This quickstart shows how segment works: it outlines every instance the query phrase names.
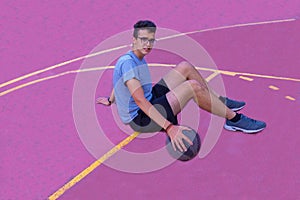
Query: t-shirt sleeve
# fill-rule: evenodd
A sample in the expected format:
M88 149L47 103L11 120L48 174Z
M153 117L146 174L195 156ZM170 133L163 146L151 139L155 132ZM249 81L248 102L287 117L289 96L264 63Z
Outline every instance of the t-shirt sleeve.
M126 60L122 63L121 71L122 70L123 79L123 83L125 83L129 80L133 79L134 78L138 80L140 80L138 70L136 66L135 65L134 61L130 59Z

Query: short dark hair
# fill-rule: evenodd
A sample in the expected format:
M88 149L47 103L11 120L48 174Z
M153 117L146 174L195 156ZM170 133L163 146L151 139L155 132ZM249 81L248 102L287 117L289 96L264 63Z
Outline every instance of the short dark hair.
M144 29L148 30L150 32L155 33L156 31L156 26L152 21L146 20L142 20L138 21L135 25L134 23L134 30L133 35L136 39L138 36L138 31Z

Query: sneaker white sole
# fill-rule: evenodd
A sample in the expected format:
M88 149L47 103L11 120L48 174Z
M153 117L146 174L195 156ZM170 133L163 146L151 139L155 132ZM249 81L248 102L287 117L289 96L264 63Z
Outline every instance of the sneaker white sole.
M245 133L256 133L261 131L265 129L265 127L263 128L258 129L254 130L251 130L243 129L239 127L229 126L225 124L224 127L226 130L233 131L241 131Z
M237 108L233 108L230 110L234 111L238 111L244 108L245 106L244 104L244 106Z

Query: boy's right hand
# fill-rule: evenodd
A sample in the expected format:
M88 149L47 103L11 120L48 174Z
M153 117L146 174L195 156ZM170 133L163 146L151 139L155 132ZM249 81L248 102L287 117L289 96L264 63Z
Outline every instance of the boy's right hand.
M188 151L187 150L187 149L183 142L183 139L187 141L190 145L193 145L192 141L185 135L181 132L184 130L190 130L190 128L182 126L177 126L173 125L171 126L173 127L169 128L167 133L171 140L171 141L174 151L176 151L176 147L182 152Z

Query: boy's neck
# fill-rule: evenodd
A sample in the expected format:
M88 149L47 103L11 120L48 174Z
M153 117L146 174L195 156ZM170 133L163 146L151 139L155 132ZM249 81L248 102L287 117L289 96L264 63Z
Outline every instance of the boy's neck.
M144 56L140 51L136 50L132 49L134 50L132 50L134 54L135 54L138 59L142 60L144 57Z

